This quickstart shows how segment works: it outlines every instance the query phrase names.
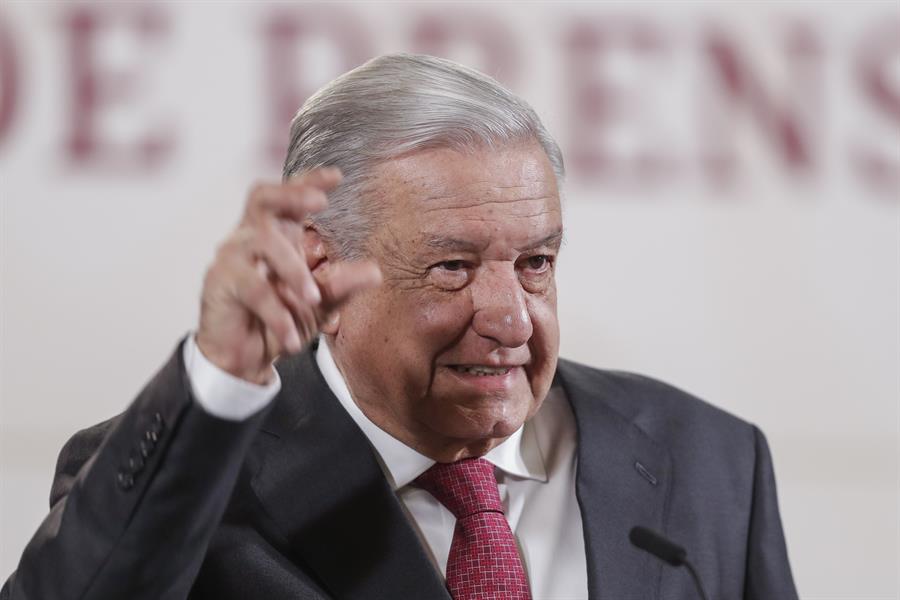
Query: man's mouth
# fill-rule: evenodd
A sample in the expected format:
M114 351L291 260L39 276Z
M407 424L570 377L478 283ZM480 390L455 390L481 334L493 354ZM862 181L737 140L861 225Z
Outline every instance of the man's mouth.
M478 376L497 376L504 375L510 372L515 367L493 367L481 365L450 365L451 368L458 372Z

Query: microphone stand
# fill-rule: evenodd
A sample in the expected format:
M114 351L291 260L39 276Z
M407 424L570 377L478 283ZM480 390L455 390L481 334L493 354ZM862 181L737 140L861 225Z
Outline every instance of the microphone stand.
M699 576L691 562L685 559L683 564L689 572L693 580L702 600L709 600L709 599L702 584L702 582Z
M637 526L632 528L629 534L629 539L634 546L651 554L657 558L675 567L685 566L689 572L702 600L709 600L700 577L695 568L687 558L686 550L658 533L645 527Z

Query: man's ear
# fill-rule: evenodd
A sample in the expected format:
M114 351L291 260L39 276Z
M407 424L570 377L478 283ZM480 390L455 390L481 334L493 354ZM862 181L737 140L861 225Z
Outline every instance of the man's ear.
M304 229L302 243L304 252L309 270L315 275L316 271L328 263L328 252L324 241L315 227L310 224L305 224Z
M318 231L312 224L307 223L304 227L303 248L308 267L315 278L321 283L327 276L327 272L331 265L328 248ZM329 335L336 335L339 329L340 319L339 309L334 309L326 318L321 327L322 332Z

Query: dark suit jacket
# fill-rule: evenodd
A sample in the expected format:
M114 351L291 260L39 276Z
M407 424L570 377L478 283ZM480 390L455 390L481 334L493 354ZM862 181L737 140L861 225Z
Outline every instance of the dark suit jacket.
M19 567L0 592L0 600L82 598L448 599L446 589L381 471L370 444L328 388L309 351L279 364L283 390L268 408L244 423L227 422L206 414L192 398L180 347L124 414L76 434L61 451L52 487L50 512L23 553ZM602 371L560 360L557 376L574 410L578 436L576 493L583 519L590 598L606 600L696 599L689 575L629 545L628 530L637 523L661 531L687 548L713 599L789 600L796 597L782 533L770 456L763 434L755 427L667 385L640 376Z

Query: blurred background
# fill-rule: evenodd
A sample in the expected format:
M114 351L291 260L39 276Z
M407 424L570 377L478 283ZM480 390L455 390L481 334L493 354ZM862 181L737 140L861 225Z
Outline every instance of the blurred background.
M886 599L900 596L900 465L898 445L900 372L900 6L895 2L730 2L445 4L433 3L51 2L6 0L0 9L0 581L8 576L45 512L56 453L73 432L122 411L196 321L201 278L216 246L238 219L247 189L258 179L278 179L291 117L306 97L328 80L380 53L412 50L451 58L489 73L531 102L561 144L569 167L564 209L568 235L559 270L562 355L597 366L643 372L670 382L761 426L772 446L788 545L801 597L812 599Z

